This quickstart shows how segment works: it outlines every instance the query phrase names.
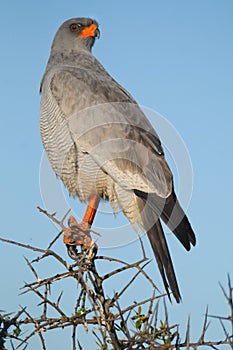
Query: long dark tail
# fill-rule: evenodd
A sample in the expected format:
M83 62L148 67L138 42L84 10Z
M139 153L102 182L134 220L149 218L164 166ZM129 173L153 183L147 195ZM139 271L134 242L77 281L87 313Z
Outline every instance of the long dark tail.
M170 297L169 286L178 304L181 300L181 297L178 286L173 266L171 258L166 241L163 230L159 219L147 232L147 234L154 252L155 257L161 274L166 291L170 300L172 299Z
M149 204L142 216L144 227L145 227L161 274L165 288L169 297L169 286L178 304L180 302L181 298L172 262L161 223L158 217L160 216L163 221L176 236L178 239L187 250L190 250L191 244L195 246L196 242L195 235L186 215L180 205L174 192L166 199L162 199L155 195L153 195L148 198L148 194L138 191L134 192L146 202L149 198Z

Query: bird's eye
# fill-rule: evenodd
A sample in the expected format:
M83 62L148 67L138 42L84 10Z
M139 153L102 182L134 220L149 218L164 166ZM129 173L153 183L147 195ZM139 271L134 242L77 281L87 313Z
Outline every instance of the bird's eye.
M79 31L82 26L80 23L74 23L70 25L70 29L72 32L76 32Z

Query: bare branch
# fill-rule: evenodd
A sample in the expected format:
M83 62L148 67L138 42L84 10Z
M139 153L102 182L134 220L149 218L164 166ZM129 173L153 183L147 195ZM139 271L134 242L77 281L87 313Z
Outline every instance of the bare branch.
M45 251L46 250L42 249L28 245L29 244L25 244L10 240L6 239L0 237L0 241L21 247L34 251L38 252L45 253Z
M186 332L185 341L187 348L187 350L189 350L190 338L190 315L188 318Z
M203 324L202 332L198 342L201 344L205 343L204 342L204 339L207 329L209 325L208 320L208 308L207 306L206 311Z
M47 250L14 241L0 238L2 242L12 244L42 254L31 262L25 257L28 268L32 271L33 280L24 284L22 294L29 293L36 295L39 299L37 317L24 307L12 317L11 312L0 316L0 346L8 338L11 342L12 349L15 349L13 342L18 341L18 348L26 348L31 338L37 334L40 340L41 348L46 350L46 332L67 328L71 329L71 336L72 350L83 349L78 339L78 326L87 331L91 329L97 341L100 350L153 349L177 350L182 348L195 350L204 345L216 349L221 345L229 345L233 350L233 310L232 295L233 291L229 274L228 278L228 292L220 285L224 296L230 308L229 316L216 316L208 314L208 307L206 310L200 338L195 342L190 341L190 317L188 317L185 339L181 341L178 324L169 325L169 315L165 299L166 294L156 295L157 289L155 284L145 271L146 266L151 262L146 256L141 236L139 238L143 259L130 263L113 257L97 256L91 259L87 250L81 252L77 261L71 265L59 254L51 248L66 229L64 222L69 212L67 212L60 221L52 214L38 207L39 211L45 215L62 229L49 244ZM126 291L136 284L139 276L143 279L145 284L151 292L151 297L138 301L132 300L123 308L119 307L126 304L122 301ZM57 261L59 266L62 270L44 278L40 278L33 264L38 263L44 258L51 259L51 257ZM210 318L218 319L225 338L218 341L205 341ZM72 313L68 312L61 302L61 298L68 299L71 291L67 287L67 278L73 280L78 287L75 300L70 301L73 305ZM120 268L112 268L110 272L101 276L97 267L99 260L103 260L107 265L114 261ZM106 290L105 281L110 281L113 277L118 278L119 284L117 290L110 291L111 286ZM29 326L29 332L26 336L19 338L20 326ZM122 283L120 275L126 271L131 271L131 276L126 283ZM163 320L158 316L160 307L163 307ZM7 331L11 327L16 327L16 333ZM59 291L58 296L53 297L54 289ZM164 298L163 305L158 301ZM230 324L232 332L227 331ZM50 287L56 285L56 288Z

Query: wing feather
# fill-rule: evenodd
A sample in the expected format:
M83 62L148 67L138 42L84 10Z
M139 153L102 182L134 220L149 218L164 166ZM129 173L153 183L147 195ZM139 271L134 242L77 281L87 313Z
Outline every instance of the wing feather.
M86 69L64 68L51 71L49 88L55 101L56 107L65 118L73 141L79 150L92 156L100 168L116 182L121 184L125 189L132 190L136 189L142 191L155 193L159 196L166 197L170 195L172 188L172 175L163 155L162 147L159 139L148 120L133 99L110 77L96 78Z

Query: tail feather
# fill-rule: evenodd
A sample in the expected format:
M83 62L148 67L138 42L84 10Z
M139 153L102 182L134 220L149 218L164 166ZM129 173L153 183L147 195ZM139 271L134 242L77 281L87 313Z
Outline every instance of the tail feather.
M170 296L169 285L178 304L181 300L181 297L178 286L171 258L166 241L163 230L159 219L147 232L147 234L154 252L155 257L162 277L165 288L170 300Z
M190 242L195 247L196 241L195 235L186 215L180 205L174 191L169 198L168 198L161 214L162 219L169 228L176 236L185 248L189 251L191 247Z
M180 205L174 192L167 198L161 198L153 194L149 194L134 189L135 194L144 202L144 206L147 202L149 204L141 212L142 227L147 231L147 234L151 244L165 288L170 300L169 291L169 286L178 304L181 300L181 298L171 258L161 223L159 218L161 218L164 222L175 235L185 248L186 250L190 250L191 246L196 244L196 238L188 219Z

